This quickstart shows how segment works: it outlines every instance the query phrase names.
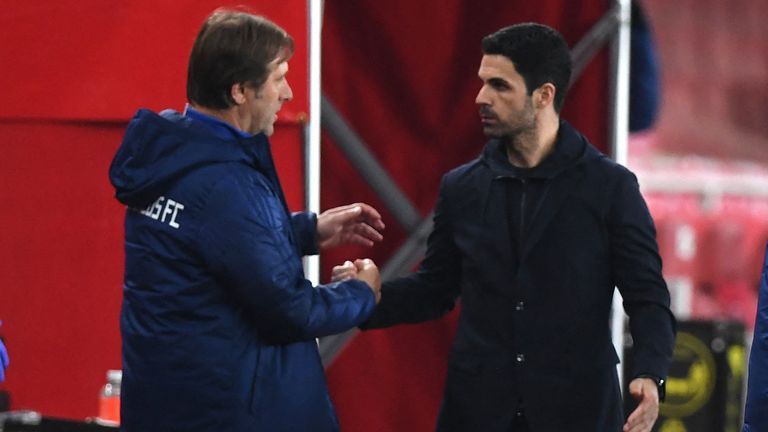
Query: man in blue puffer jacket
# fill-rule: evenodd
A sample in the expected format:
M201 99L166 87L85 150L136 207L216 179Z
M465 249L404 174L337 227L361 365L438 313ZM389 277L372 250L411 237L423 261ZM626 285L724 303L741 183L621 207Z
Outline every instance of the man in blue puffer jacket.
M0 382L3 382L5 378L5 370L9 363L9 359L6 348L1 338L0 341Z
M754 331L754 336L749 361L748 384L745 413L745 421L743 432L759 432L768 431L768 247L767 247L760 281L758 305Z
M189 103L184 112L139 110L130 124L109 170L118 200L126 205L124 294L121 315L123 362L121 413L124 432L178 431L338 431L338 424L328 393L315 338L344 331L366 321L379 298L380 279L377 267L369 260L358 260L359 278L315 287L303 277L301 256L316 253L319 248L348 243L371 245L380 239L384 226L376 209L361 203L329 210L318 216L311 213L289 214L274 166L267 137L271 134L281 105L293 96L285 76L294 45L289 35L269 20L242 12L219 10L208 17L197 36L189 61L187 91Z

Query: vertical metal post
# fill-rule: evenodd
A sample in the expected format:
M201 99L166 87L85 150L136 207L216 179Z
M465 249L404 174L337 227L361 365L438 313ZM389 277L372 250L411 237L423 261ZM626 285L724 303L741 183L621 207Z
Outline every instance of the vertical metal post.
M612 72L611 91L612 99L610 141L612 157L620 164L626 165L628 161L629 92L630 54L631 4L630 0L615 0L618 7L618 24L615 36L611 45L611 62ZM623 362L625 314L620 293L615 289L613 300L611 327L613 343L620 360ZM621 362L618 366L619 383L624 383L623 368Z
M619 164L626 165L628 161L628 137L629 115L629 89L631 5L630 0L618 0L618 16L619 24L614 38L611 44L612 90L613 101L611 115L611 130L610 140L612 156Z
M321 115L320 111L321 91L321 39L322 17L322 0L308 0L309 66L309 113L308 120L305 126L305 146L304 150L305 168L304 172L305 178L305 209L319 214L320 210L320 137ZM313 256L305 258L305 276L315 285L319 284L320 267L319 256Z

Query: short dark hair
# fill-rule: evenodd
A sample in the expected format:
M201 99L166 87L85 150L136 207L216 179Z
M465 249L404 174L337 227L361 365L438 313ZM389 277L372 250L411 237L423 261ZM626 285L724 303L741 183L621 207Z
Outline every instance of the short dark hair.
M293 40L288 33L276 24L266 18L235 10L220 9L215 11L206 19L197 36L191 52L188 66L187 95L189 102L212 109L225 109L234 105L231 94L232 85L240 83L258 88L265 82L270 72L269 64L276 60L288 60L293 53L294 47Z
M562 35L555 30L542 24L532 23L524 23L505 27L483 38L482 43L482 52L487 55L502 55L512 61L518 73L523 77L530 95L535 90L545 83L552 83L556 89L554 108L559 113L562 107L568 88L571 75L571 62L570 51L566 42Z

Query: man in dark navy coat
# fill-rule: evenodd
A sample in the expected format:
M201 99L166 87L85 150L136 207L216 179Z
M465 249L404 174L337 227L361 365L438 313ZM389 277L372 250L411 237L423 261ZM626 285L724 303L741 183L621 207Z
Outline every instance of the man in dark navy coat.
M483 55L478 74L482 84L476 99L484 132L490 139L478 159L455 169L443 177L426 256L417 273L383 284L381 303L363 327L369 329L436 319L452 309L458 296L462 304L457 333L449 359L449 370L437 430L476 432L558 432L649 431L657 418L660 393L670 364L676 323L669 309L669 294L662 275L653 222L632 173L600 153L578 132L559 117L571 73L570 52L560 33L536 23L506 27L482 40ZM616 368L617 358L610 338L609 319L614 286L620 289L634 342L634 365L628 392L638 400L638 406L625 420ZM333 277L341 279L355 274L354 265L335 267Z

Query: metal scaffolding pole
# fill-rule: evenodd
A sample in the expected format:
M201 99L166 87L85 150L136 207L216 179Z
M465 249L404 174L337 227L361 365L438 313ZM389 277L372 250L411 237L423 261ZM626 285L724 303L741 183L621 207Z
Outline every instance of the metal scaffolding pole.
M320 159L321 115L320 110L321 88L321 54L322 0L308 0L309 64L309 118L304 127L305 197L305 210L320 214ZM307 256L304 261L305 276L315 285L319 284L320 267L319 256Z
M623 165L627 165L628 157L629 94L630 52L631 0L616 0L618 25L611 47L611 66L612 70L611 91L612 102L611 107L610 138L611 154L615 161ZM624 328L626 318L622 302L622 297L617 289L614 292L611 319L611 327L613 344L620 361L617 370L620 384L624 382L623 377Z
M589 63L594 57L606 44L612 40L616 33L620 10L620 6L616 3L590 30L571 50L572 68L571 85L578 80Z
M356 132L346 121L329 100L323 96L321 100L322 110L322 124L334 139L339 148L360 174L373 189L402 227L409 233L413 232L421 222L421 216L417 209L403 193L370 151L367 146Z

